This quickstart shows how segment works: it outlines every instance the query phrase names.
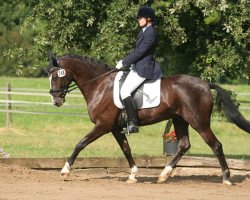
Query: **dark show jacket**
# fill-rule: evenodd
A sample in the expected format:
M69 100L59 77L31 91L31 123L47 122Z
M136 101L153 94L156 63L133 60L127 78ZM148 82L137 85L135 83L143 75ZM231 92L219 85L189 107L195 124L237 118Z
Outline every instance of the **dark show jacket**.
M161 77L162 73L159 64L155 62L154 56L154 52L156 47L157 41L157 37L154 29L152 25L151 25L146 28L144 32L141 30L138 35L137 38L135 49L123 59L122 64L125 66L129 66L133 65L132 69L136 71L138 75L144 78L151 79L157 79Z

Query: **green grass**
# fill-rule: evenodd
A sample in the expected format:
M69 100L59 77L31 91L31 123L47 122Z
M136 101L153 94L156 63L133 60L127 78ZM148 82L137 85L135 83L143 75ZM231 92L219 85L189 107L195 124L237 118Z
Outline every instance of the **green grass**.
M5 113L0 113L0 146L13 157L63 157L70 156L74 147L80 139L92 129L93 125L87 116L40 115L13 114L13 124L12 128L5 128ZM242 131L236 126L222 120L212 119L212 128L215 134L222 143L226 157L241 158L250 159L250 135ZM128 139L134 156L159 156L163 155L163 141L162 137L166 122L162 122L157 124L140 128L140 133L129 136ZM80 153L80 157L102 156L113 157L124 157L112 134L107 134L88 146ZM87 113L86 106L83 98L72 98L68 97L66 101L70 104L79 104L78 107L63 106L60 108L51 105L27 106L13 106L14 109L29 111L42 111L76 113L78 114ZM44 89L45 94L49 89L49 83L47 78L43 78L35 79L0 77L0 88L5 88L8 81L13 88L21 88ZM190 128L190 139L192 147L186 155L195 155L214 156L211 150L201 138L199 134ZM12 95L12 100L32 101L41 102L50 102L50 97L20 96L16 95ZM246 93L250 91L250 85L223 85L222 87L233 90L238 93ZM242 111L243 115L250 121L250 111ZM250 96L240 96L241 100L250 100ZM0 100L5 99L5 96L0 94ZM5 108L1 103L1 109Z

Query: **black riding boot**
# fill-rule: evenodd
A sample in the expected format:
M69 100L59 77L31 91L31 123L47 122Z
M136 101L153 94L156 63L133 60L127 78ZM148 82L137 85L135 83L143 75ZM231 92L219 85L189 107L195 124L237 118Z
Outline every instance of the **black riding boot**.
M123 101L125 108L126 111L128 116L128 124L127 129L122 132L124 134L136 133L139 132L138 125L138 113L135 105L133 100L131 96L128 97L123 100Z

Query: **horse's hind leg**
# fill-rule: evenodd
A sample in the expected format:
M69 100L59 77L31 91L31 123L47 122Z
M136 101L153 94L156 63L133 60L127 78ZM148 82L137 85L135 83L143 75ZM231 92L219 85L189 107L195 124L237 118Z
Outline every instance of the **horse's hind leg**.
M173 169L177 163L185 153L190 147L189 137L188 132L188 128L189 124L181 117L180 116L176 116L173 118L173 122L174 126L177 136L178 142L179 140L178 148L175 154L171 160L167 164L164 169L161 173L158 178L158 183L161 183L165 181L170 175Z
M205 131L198 131L204 140L210 147L213 151L214 153L217 157L219 161L220 165L223 175L223 183L228 184L226 185L231 185L233 184L229 181L230 173L227 163L225 159L222 147L222 144L221 144L213 133L210 127Z
M126 134L121 134L122 128L119 132L118 128L117 130L112 131L113 134L118 143L124 154L128 162L131 169L131 174L129 176L129 180L128 178L127 183L136 183L137 181L137 179L135 177L138 171L138 169L136 165L132 156L130 147L127 139L125 135Z

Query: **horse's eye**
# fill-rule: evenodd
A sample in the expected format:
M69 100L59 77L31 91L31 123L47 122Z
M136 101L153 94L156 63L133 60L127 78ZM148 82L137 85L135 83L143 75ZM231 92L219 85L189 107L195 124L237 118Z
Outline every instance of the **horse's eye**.
M59 77L57 76L53 76L52 74L52 80L54 81L58 80Z

